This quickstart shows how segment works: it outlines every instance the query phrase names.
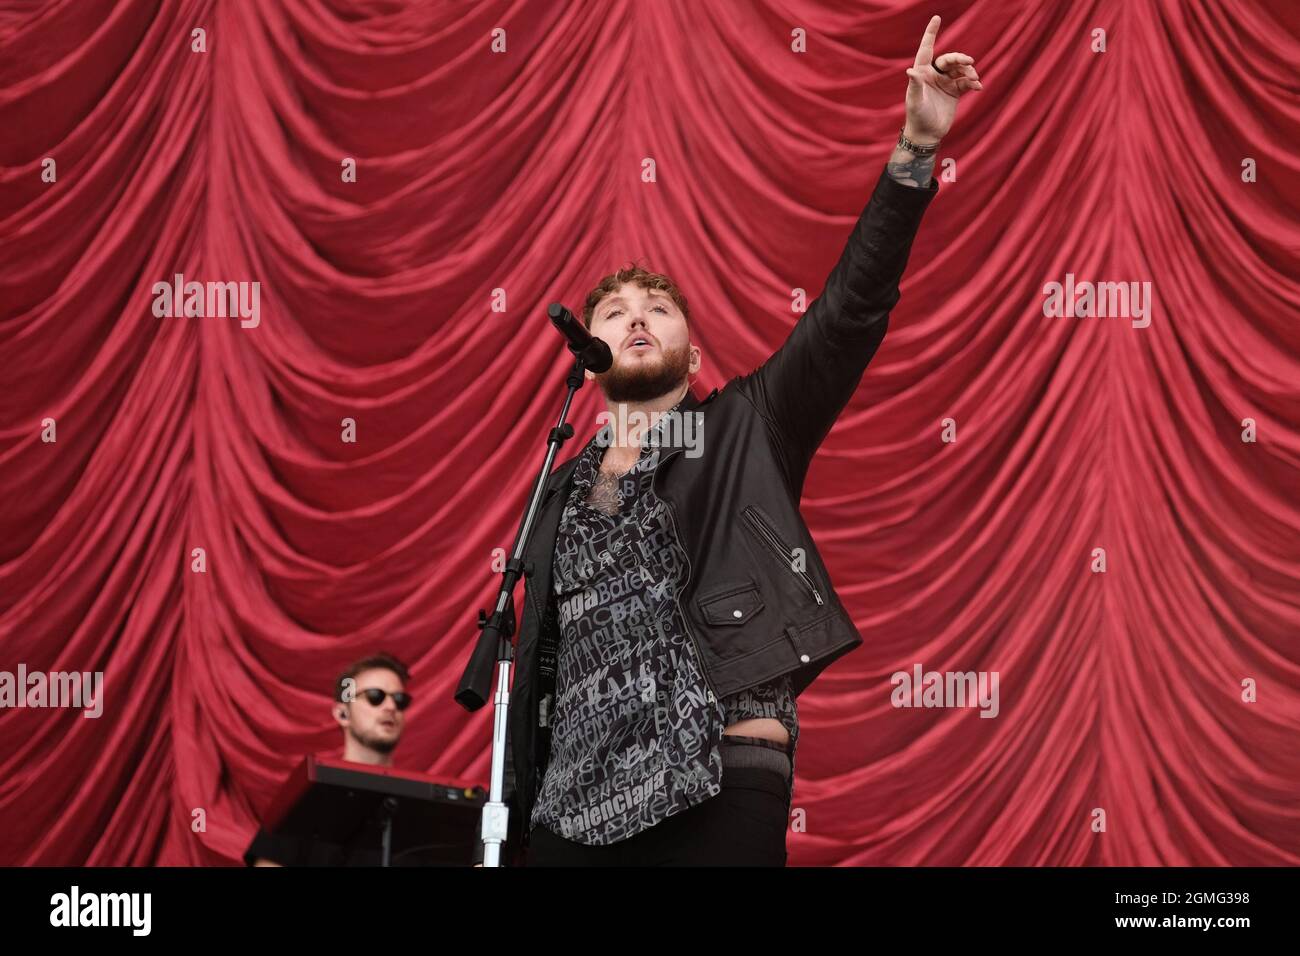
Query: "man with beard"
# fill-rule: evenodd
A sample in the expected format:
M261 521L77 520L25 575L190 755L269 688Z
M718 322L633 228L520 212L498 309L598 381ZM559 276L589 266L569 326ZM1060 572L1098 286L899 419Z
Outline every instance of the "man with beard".
M549 475L535 530L524 558L526 594L507 735L505 798L511 809L506 844L529 865L784 865L798 723L795 699L827 665L864 641L833 588L798 508L810 458L851 396L882 339L919 221L938 188L932 174L938 143L952 124L960 95L982 88L971 57L961 53L932 54L940 18L933 17L907 75L906 119L893 153L823 290L779 350L758 369L701 399L690 387L702 357L692 340L687 299L670 277L633 266L605 277L585 299L583 323L610 347L614 365L593 378L605 393L609 422L584 448ZM702 435L698 456L666 449L670 430Z
M389 767L393 762L392 754L399 742L404 728L405 712L412 699L404 687L410 676L407 668L396 658L384 652L355 661L336 679L332 716L343 732L344 744L342 759L361 764ZM293 838L260 830L244 855L245 862L257 866L282 866L306 861L307 848ZM368 849L378 845L378 833L366 833L358 839Z

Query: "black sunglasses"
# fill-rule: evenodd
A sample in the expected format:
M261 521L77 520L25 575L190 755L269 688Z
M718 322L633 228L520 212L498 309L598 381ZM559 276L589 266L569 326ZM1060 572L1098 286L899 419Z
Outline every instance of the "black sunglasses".
M382 704L385 698L389 696L388 692L378 688L368 688L360 692L372 706L378 707ZM402 691L391 693L396 709L403 712L412 702L411 694Z

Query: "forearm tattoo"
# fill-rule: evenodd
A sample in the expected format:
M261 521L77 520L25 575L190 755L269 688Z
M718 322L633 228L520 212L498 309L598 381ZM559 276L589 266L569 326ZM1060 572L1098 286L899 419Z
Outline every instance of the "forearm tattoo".
M887 165L887 172L895 180L904 185L915 188L924 188L929 185L935 161L935 155L919 157L909 151L896 147Z

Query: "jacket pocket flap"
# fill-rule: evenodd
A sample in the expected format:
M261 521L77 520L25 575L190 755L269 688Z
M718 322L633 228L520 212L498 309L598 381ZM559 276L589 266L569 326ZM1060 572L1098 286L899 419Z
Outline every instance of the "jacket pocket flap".
M752 584L745 584L697 599L697 603L703 613L706 621L711 625L743 624L749 620L764 607L758 587Z

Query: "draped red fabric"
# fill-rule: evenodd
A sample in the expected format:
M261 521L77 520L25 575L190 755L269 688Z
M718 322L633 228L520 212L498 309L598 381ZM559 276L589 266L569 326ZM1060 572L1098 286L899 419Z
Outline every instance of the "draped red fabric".
M302 753L340 746L328 709L333 678L349 660L383 648L411 663L415 699L397 766L486 784L492 719L451 700L498 579L494 550L508 548L562 395L567 354L543 317L550 300L578 307L597 279L633 258L673 276L689 296L707 390L760 365L798 320L795 289L816 296L874 185L902 122L905 73L930 13L944 16L938 47L975 56L985 90L963 98L884 344L812 467L802 505L841 596L867 640L803 693L791 864L1300 864L1300 7L1290 0L1023 0L515 2L3 0L0 20L0 672L103 672L102 709L0 708L0 864L230 864L238 861L281 779ZM997 672L999 709L897 707L895 674ZM259 317L157 316L155 282L259 282ZM1051 283L1149 283L1147 316L1049 316ZM573 418L580 440L593 433L601 394L584 388Z

